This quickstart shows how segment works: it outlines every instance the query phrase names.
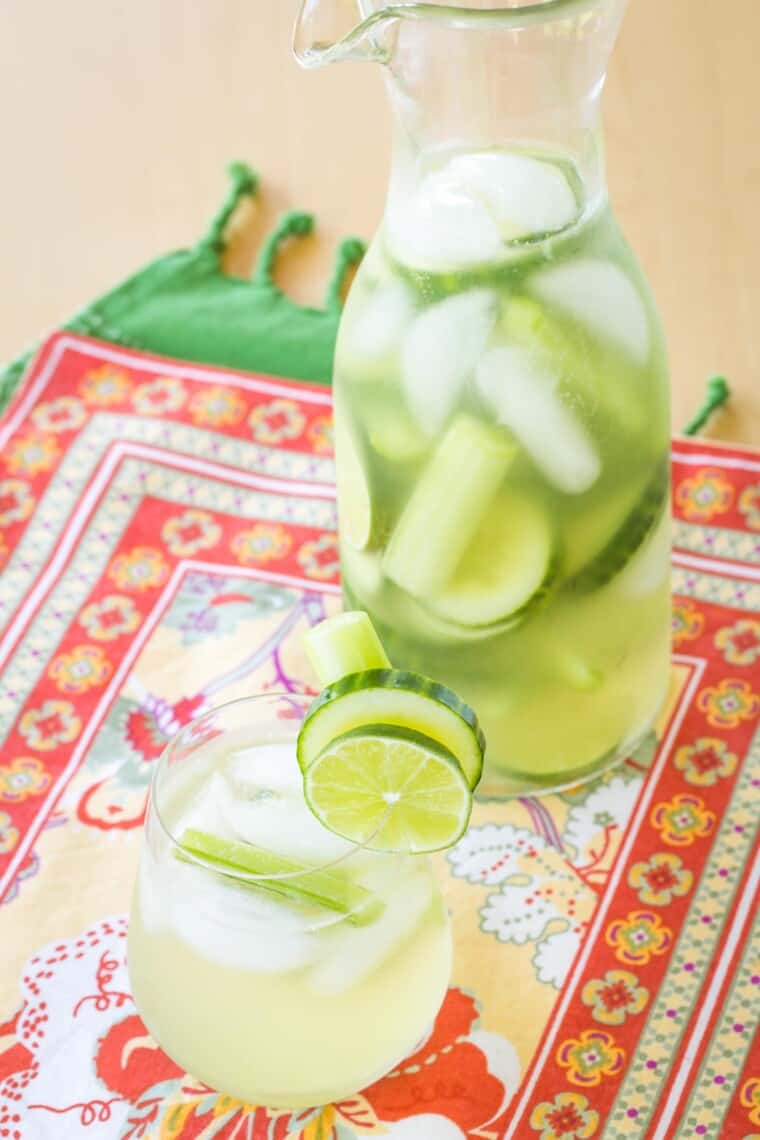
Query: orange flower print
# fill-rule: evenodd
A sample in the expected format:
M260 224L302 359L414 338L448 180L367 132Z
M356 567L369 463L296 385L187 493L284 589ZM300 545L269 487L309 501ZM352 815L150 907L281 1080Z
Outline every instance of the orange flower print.
M177 557L189 557L216 544L220 539L222 532L221 526L215 522L212 515L199 509L187 509L182 515L169 519L162 528L161 536L171 553Z
M573 1084L585 1087L594 1087L600 1084L603 1077L617 1076L623 1068L625 1061L625 1051L616 1045L613 1036L604 1030L596 1029L588 1029L582 1031L577 1038L570 1038L561 1044L556 1055L557 1064L566 1070L567 1079Z
M704 838L711 833L716 821L715 815L705 807L704 802L697 796L690 794L677 794L671 801L656 805L651 814L650 820L654 828L659 831L661 839L666 843L673 846L690 846L698 839Z
M639 983L638 978L631 972L619 969L613 969L606 972L603 978L592 979L582 988L581 997L583 1004L590 1007L593 1019L607 1025L622 1025L629 1016L637 1014L643 1011L649 1001L649 991Z
M738 509L745 517L748 527L752 530L760 531L760 483L746 487L739 496Z
M687 783L702 787L710 787L715 785L719 779L732 775L738 764L738 757L730 751L725 741L715 738L699 737L693 745L684 746L677 750L674 759L675 767L682 772Z
M30 516L34 508L35 500L28 486L24 481L17 479L5 479L0 482L0 526L7 526L15 522L23 521Z
M22 802L29 797L41 794L48 787L50 779L41 761L34 757L23 756L15 758L9 765L0 767L0 800L7 802Z
M746 619L736 622L733 626L721 628L715 636L715 645L722 652L725 659L729 664L739 666L750 666L756 663L760 657L760 622L752 619Z
M217 427L234 425L241 421L245 414L247 406L245 399L233 389L217 385L199 390L192 398L189 407L190 416L196 424Z
M32 477L42 472L50 470L55 464L61 453L54 436L32 434L11 439L5 447L2 458L11 474L22 474Z
M307 419L294 401L282 397L267 403L257 405L250 413L248 423L257 442L269 445L273 445L297 438L302 432Z
M14 850L19 840L19 830L11 825L11 818L7 812L0 812L0 854L6 854Z
M37 751L53 751L58 745L72 742L79 735L82 725L80 718L75 713L74 707L70 702L62 700L47 700L38 708L30 709L23 715L19 724L19 732L29 747Z
M60 655L53 660L47 672L60 691L71 694L81 693L104 684L112 674L113 668L100 647L81 645L68 652Z
M334 535L324 534L319 539L304 543L300 549L297 556L300 565L309 577L324 580L332 578L338 574L340 564L337 543Z
M701 468L692 476L683 480L676 489L675 500L685 519L694 522L708 522L717 514L725 513L731 506L734 494L732 485L719 469Z
M62 396L52 401L38 405L31 417L36 427L43 432L65 432L75 430L82 426L88 416L83 404L77 397L69 396Z
M87 404L104 407L113 405L124 401L129 393L132 380L130 373L123 369L106 364L98 368L88 371L84 376L79 386L79 393Z
M596 1134L599 1126L599 1114L589 1107L588 1099L580 1093L562 1092L555 1096L553 1100L541 1102L533 1108L529 1121L530 1128L540 1134L538 1140L586 1140Z
M737 727L742 721L751 720L760 710L760 698L752 691L748 682L735 679L726 679L714 687L708 687L700 692L696 703L700 711L704 712L709 723L715 727L732 729Z
M673 942L673 936L671 930L663 925L659 915L650 911L634 911L629 913L625 919L615 919L608 927L605 933L605 940L610 947L614 949L616 958L627 965L646 965L652 957L662 955L669 950Z
M137 412L142 415L159 416L178 411L182 408L187 398L187 393L180 379L169 377L162 377L138 385L134 391L132 402Z
M742 1106L748 1110L748 1118L751 1123L756 1126L760 1126L760 1077L750 1077L743 1084L740 1093L740 1102Z
M111 641L125 634L134 632L140 624L141 616L132 600L123 596L114 594L106 596L102 601L87 605L79 615L79 621L92 639L98 641Z
M672 631L672 637L674 648L685 641L697 638L702 632L705 622L704 616L699 612L691 602L674 600L671 613Z
M315 453L319 454L332 455L334 451L334 437L332 416L326 415L314 419L308 428L307 437Z
M673 853L654 854L648 861L635 863L628 873L628 884L638 892L640 901L646 905L661 906L670 904L674 898L685 895L690 890L693 883L693 876L691 871L683 867L681 859Z
M169 567L159 551L149 547L139 546L134 548L128 553L118 555L113 561L108 571L108 575L115 583L119 589L130 590L141 592L161 585L168 577Z
M10 552L4 537L0 532L0 570L5 564Z
M246 565L252 563L260 564L284 558L288 553L292 545L292 538L285 528L275 524L257 523L251 528L240 532L231 540L231 548L240 563Z

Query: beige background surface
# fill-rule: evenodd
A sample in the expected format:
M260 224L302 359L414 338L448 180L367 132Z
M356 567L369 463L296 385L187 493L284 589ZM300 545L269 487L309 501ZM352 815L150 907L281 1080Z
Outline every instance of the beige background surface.
M380 73L370 66L350 65L306 75L290 60L289 40L297 0L3 0L0 4L0 131L4 160L0 191L0 359L7 358L148 259L195 240L224 190L224 166L231 157L247 158L263 175L263 198L252 226L259 231L285 206L307 207L317 213L321 233L290 253L282 275L298 298L319 298L336 239L349 232L370 235L381 213L387 165L389 128ZM759 0L633 0L609 77L605 111L610 182L614 205L655 289L668 330L674 378L674 424L681 425L700 400L706 375L722 370L733 385L735 401L712 425L713 436L760 443L760 68L757 61L760 20ZM235 265L244 264L251 240L245 240Z

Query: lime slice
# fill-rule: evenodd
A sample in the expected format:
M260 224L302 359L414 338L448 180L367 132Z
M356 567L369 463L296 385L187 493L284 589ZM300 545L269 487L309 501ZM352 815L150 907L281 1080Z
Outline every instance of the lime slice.
M279 895L292 902L314 904L346 916L347 920L359 925L374 921L384 908L384 904L375 896L338 869L326 870L311 868L307 865L244 842L224 839L196 829L185 829L180 842L179 858L189 853L223 874L248 874L262 877L255 880L237 879L238 883L243 887ZM284 875L291 876L287 878L276 878Z
M374 850L411 853L424 853L451 847L466 830L472 808L472 795L464 774L453 754L425 735L408 729L395 729L382 725L350 732L332 741L307 769L304 776L305 798L315 815L324 826L352 842L364 844Z
M377 668L382 669L390 667L390 663L369 616L364 611L348 611L326 620L311 628L304 637L307 654L321 684L327 685L349 674Z
M337 403L334 414L336 457L336 479L339 517L341 533L347 543L357 550L364 550L369 546L372 538L373 522L371 497L363 465L349 426L346 414Z
M300 729L297 745L298 762L304 773L335 740L360 729L365 730L379 725L392 733L398 730L418 733L455 757L471 788L476 787L482 772L485 740L474 711L450 689L414 672L389 669L375 669L345 676L324 690L311 706Z

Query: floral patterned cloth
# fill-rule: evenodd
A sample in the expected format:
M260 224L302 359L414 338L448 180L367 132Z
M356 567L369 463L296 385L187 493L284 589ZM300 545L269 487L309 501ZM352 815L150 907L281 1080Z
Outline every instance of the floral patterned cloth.
M399 1140L579 1140L591 1137L748 1137L760 1134L760 1064L754 1040L760 1004L756 902L760 740L760 459L750 451L682 441L674 444L673 684L658 747L596 782L558 795L476 805L471 830L437 865L454 916L455 962L451 988L430 1037L395 1072L347 1102L298 1113L274 1113L218 1095L178 1068L149 1037L134 1007L125 966L126 916L150 774L167 738L200 709L268 688L308 692L309 674L299 647L302 631L339 607L330 396L324 388L148 357L62 333L43 348L0 425L0 943L0 1136L40 1140L72 1137L261 1140L352 1140L373 1135Z

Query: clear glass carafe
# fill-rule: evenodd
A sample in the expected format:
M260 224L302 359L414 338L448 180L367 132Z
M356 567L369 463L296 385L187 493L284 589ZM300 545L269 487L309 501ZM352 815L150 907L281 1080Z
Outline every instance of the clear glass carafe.
M334 381L342 572L347 605L369 611L395 665L435 676L462 694L477 710L487 736L486 794L515 793L576 783L622 759L650 732L666 695L669 671L669 393L663 335L649 289L608 205L600 133L600 95L626 0L552 0L527 6L404 4L386 7L348 0L305 0L296 30L295 53L305 66L358 58L379 62L385 70L394 124L393 161L383 222L350 292L339 334Z

